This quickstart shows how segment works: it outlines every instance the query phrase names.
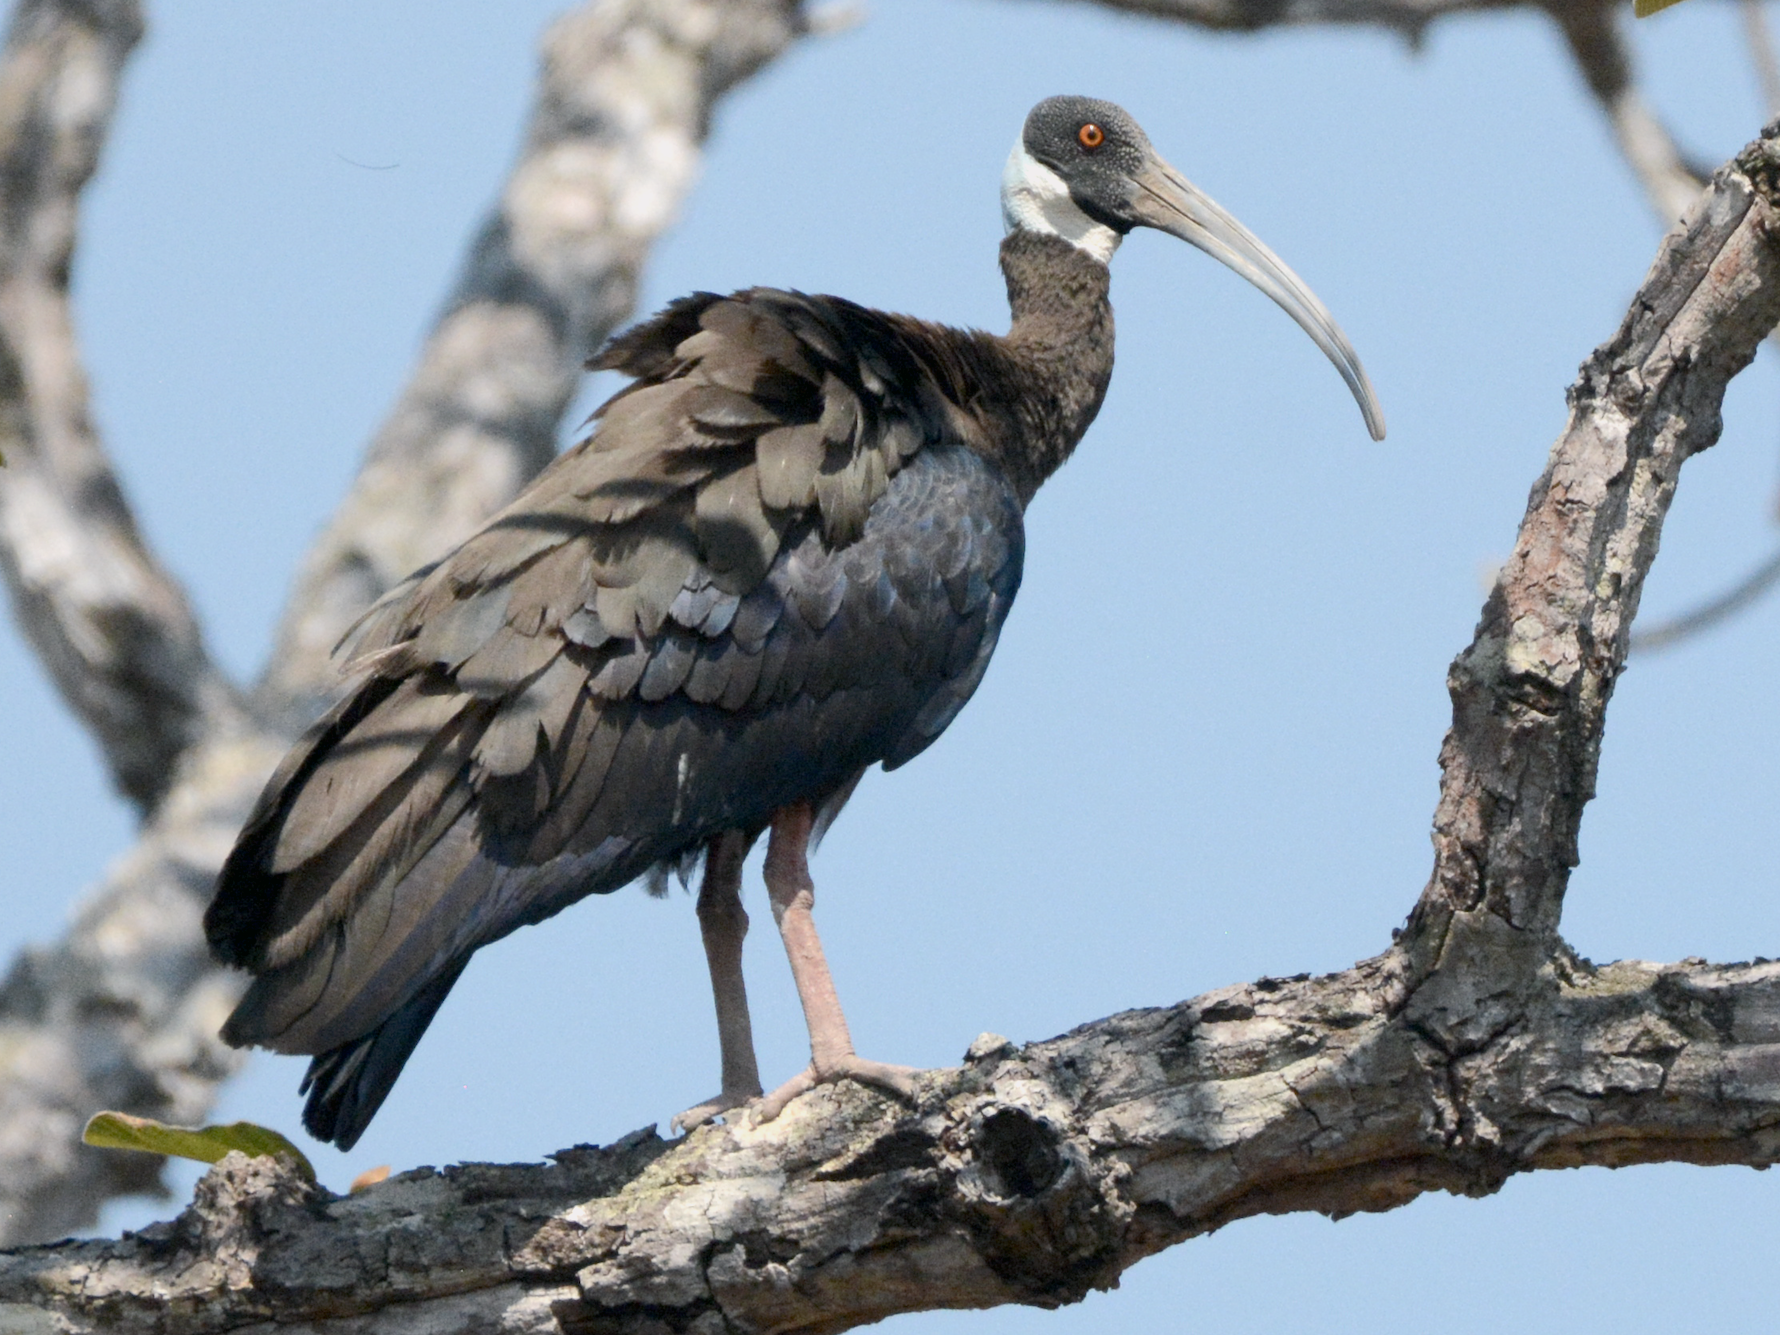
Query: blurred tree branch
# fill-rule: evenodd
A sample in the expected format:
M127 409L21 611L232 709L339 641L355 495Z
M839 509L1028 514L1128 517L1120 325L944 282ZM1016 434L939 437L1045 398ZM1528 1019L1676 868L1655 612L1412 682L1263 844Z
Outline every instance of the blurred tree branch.
M1633 77L1633 59L1624 29L1624 6L1585 0L1579 3L1554 0L1546 7L1563 34L1575 64L1607 120L1622 156L1645 192L1649 204L1663 227L1672 226L1704 186L1707 170L1688 163L1673 136L1644 99Z
M1671 647L1720 624L1752 605L1780 583L1780 553L1767 558L1734 586L1685 613L1663 622L1639 628L1632 636L1633 652L1644 652Z
M697 173L700 151L716 100L786 48L804 26L798 0L605 0L559 20L545 37L538 95L519 159L495 208L478 230L459 279L402 395L372 442L354 486L306 560L283 619L255 704L298 727L318 712L334 688L333 647L366 606L395 582L468 536L555 455L558 425L578 386L584 361L633 310L640 267L651 245L672 222Z
M1768 117L1780 116L1780 65L1777 61L1770 26L1767 21L1763 0L1739 0L1739 8L1743 21L1745 36Z

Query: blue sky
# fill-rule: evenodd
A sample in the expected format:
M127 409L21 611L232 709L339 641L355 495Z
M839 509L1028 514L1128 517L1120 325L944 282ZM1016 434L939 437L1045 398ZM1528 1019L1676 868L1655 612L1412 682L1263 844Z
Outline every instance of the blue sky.
M1289 319L1226 271L1159 233L1136 235L1114 261L1119 363L1101 421L1029 512L1027 579L984 687L943 740L904 771L869 777L817 858L818 917L861 1051L889 1061L951 1065L984 1029L1033 1040L1122 1008L1165 1003L1257 975L1340 968L1383 947L1426 878L1448 660L1470 639L1488 569L1506 553L1580 360L1615 329L1659 235L1547 20L1517 12L1439 24L1419 52L1380 32L1309 31L1216 37L1071 6L983 0L881 0L856 30L808 42L723 105L701 184L645 275L645 307L691 289L783 284L984 328L1004 326L996 189L1001 162L1032 102L1068 90L1121 101L1182 170L1268 242L1323 296L1365 359L1392 428L1374 445L1338 377ZM513 151L548 3L183 0L157 8L85 219L76 285L98 416L149 536L193 592L215 649L236 673L256 671L297 559L347 484ZM1484 1202L1431 1196L1383 1217L1252 1219L1143 1263L1114 1292L1067 1311L899 1317L908 1331L1373 1331L1438 1314L1447 1331L1650 1330L1768 1321L1780 1181L1744 1170L1664 1167L1527 1175ZM314 1155L335 1188L370 1165L526 1158L666 1119L716 1087L714 1028L691 900L624 893L587 903L478 955L358 1149ZM1780 598L1707 639L1633 665L1618 689L1564 926L1590 958L1780 955L1773 807L1780 776ZM0 646L11 706L0 718L0 847L7 947L56 935L72 900L131 840L130 818L14 632ZM1688 466L1644 605L1653 619L1714 591L1773 550L1777 387L1768 349L1732 388L1723 443ZM1722 161L1764 121L1732 7L1694 0L1637 27L1647 92L1701 159ZM763 1073L770 1085L804 1063L804 1030L754 871L749 970ZM217 1111L295 1131L301 1061L258 1057ZM107 1216L112 1231L173 1208L131 1201Z

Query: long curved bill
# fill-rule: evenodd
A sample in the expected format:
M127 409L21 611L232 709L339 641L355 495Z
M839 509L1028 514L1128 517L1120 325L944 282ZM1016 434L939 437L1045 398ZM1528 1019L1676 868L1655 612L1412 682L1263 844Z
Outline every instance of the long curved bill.
M1354 349L1322 302L1276 255L1246 228L1151 150L1146 163L1135 175L1131 208L1140 223L1166 232L1196 246L1246 278L1283 308L1306 332L1334 364L1357 401L1373 440L1382 440L1386 434L1382 409Z

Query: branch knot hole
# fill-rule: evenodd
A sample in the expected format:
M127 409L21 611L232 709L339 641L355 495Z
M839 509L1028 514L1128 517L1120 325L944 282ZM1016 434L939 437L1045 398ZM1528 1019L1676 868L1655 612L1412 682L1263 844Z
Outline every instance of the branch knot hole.
M1116 1167L1096 1165L1087 1146L1067 1134L1068 1112L1054 1119L1020 1106L995 1103L981 1107L970 1120L966 1152L969 1162L956 1183L965 1206L963 1221L981 1258L1004 1281L1022 1294L1021 1300L1048 1307L1080 1298L1092 1288L1112 1285L1135 1207L1121 1198L1115 1185L1121 1177Z
M1003 1200L1036 1197L1052 1187L1063 1173L1065 1165L1056 1129L1020 1109L1007 1108L990 1113L982 1122L975 1149L983 1186L988 1193Z

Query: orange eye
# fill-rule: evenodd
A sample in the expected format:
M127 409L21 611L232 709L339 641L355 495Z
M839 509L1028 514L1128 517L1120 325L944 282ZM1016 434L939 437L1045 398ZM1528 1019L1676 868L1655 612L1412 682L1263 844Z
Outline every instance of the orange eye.
M1078 140L1086 149L1093 150L1101 146L1105 138L1104 132L1097 124L1088 123L1081 126L1078 132Z

